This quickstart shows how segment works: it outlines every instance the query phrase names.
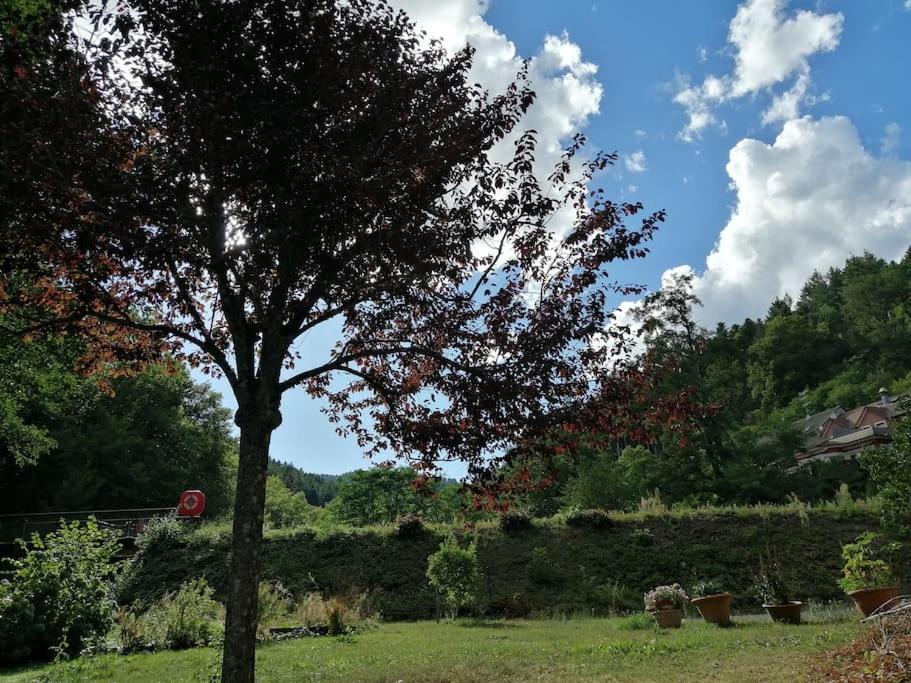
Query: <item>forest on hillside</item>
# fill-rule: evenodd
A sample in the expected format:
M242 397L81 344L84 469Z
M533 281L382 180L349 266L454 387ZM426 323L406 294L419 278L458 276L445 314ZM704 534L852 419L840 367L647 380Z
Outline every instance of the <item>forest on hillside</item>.
M647 351L655 358L673 358L676 369L652 389L656 397L689 388L711 412L695 420L684 444L676 433L659 434L647 444L617 440L611 448L580 449L545 458L512 462L511 468L527 470L550 485L515 497L511 504L543 516L570 508L631 509L650 496L669 504L780 502L793 494L805 500L830 499L843 482L858 496L867 489L865 474L853 463L811 466L792 471L800 439L793 425L805 415L838 405L848 408L874 401L881 386L895 396L911 391L911 250L897 263L867 254L851 258L842 267L811 275L797 296L772 300L765 316L708 329L700 325L700 304L686 275L641 301L635 313ZM0 513L172 505L183 488L202 488L208 493L211 515L229 514L237 452L230 413L208 386L194 381L184 366L153 366L139 374L84 377L73 371L80 354L79 342L65 338L24 341L0 336ZM317 508L327 507L347 523L382 523L409 511L439 520L471 501L451 480L437 483L430 496L412 489L410 470L338 476L309 474L292 463L270 462L267 519L274 527L312 519Z
M842 267L813 273L797 295L774 299L763 317L708 329L699 324L701 303L692 291L692 277L680 274L671 285L646 297L634 311L647 351L657 358L674 358L677 370L654 389L655 398L691 387L702 404L713 407L708 416L696 420L684 445L675 433L660 434L651 444L616 444L616 448L559 454L537 471L540 476L555 475L555 484L528 496L525 504L542 515L567 506L621 509L633 507L644 497L658 495L667 503L738 503L779 502L794 494L804 500L830 499L843 482L861 496L867 487L866 476L854 462L811 465L794 472L794 455L803 443L795 425L807 415L840 405L849 408L877 401L880 386L895 396L911 391L911 250L898 262L887 262L868 253L848 259ZM523 460L516 467L537 466Z

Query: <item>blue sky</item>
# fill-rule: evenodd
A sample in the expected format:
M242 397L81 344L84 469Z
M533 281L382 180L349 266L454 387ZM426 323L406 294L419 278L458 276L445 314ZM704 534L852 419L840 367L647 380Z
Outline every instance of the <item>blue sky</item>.
M477 48L475 76L493 91L506 85L522 58L530 58L532 81L540 99L528 117L542 141L542 170L571 131L584 130L592 147L621 153L621 160L600 182L616 198L641 200L649 209L666 208L669 218L646 260L618 268L619 279L660 287L663 273L684 267L695 272L696 291L706 304L700 316L707 326L762 314L771 298L794 290L815 269L825 269L864 249L894 259L911 244L911 98L907 74L911 59L911 0L728 1L612 0L395 0L419 22L453 50L468 41ZM368 465L354 442L341 439L303 391L286 394L282 409L284 421L273 437L272 455L314 472L339 473ZM304 355L317 361L333 342L331 331L306 339ZM215 383L230 404L227 386Z

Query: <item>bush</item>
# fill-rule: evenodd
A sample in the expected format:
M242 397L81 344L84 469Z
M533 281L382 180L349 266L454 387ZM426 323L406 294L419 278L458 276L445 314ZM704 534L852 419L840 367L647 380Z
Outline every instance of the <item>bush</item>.
M601 529L609 528L613 523L608 513L600 509L589 509L571 512L566 518L566 525L578 528Z
M397 518L397 525L396 534L399 538L406 539L412 539L420 537L425 532L425 527L421 517L412 513Z
M367 602L365 594L358 594L353 599L347 600L337 597L325 598L318 593L311 593L304 596L296 605L294 609L294 617L297 623L301 625L309 631L334 635L338 635L355 632L361 630L370 624L374 618L366 609Z
M141 604L137 603L131 607L120 607L115 614L115 631L121 654L126 654L143 651L152 651L159 648L154 636L149 627L149 622L142 613Z
M591 586L585 593L586 602L602 613L613 614L633 612L638 606L640 595L614 579Z
M838 583L845 592L849 592L857 590L891 586L895 584L892 568L889 564L877 556L877 550L872 546L879 536L871 531L859 536L854 543L844 544L842 554L844 560L843 577Z
M215 642L221 634L223 626L223 608L213 597L213 590L202 577L183 583L178 590L168 593L147 607L140 602L119 609L116 614L116 626L115 630L121 653L148 651L177 650L206 646Z
M152 604L141 618L149 634L154 649L167 649L178 650L208 645L215 641L222 631L223 611L221 606L213 597L213 590L202 577L185 582L177 591L166 594L163 598Z
M44 539L35 534L29 543L19 541L26 554L20 559L12 560L12 582L0 582L0 661L7 663L26 660L78 655L89 641L104 636L112 625L115 606L113 585L119 568L112 561L120 546L111 534L99 528L93 518L84 523L76 521L64 524L57 530L46 535Z
M655 489L651 494L641 497L638 506L640 512L650 515L663 515L667 513L667 507L663 502L659 490Z
M501 530L505 533L514 533L523 531L531 528L532 524L531 518L524 512L516 510L509 510L500 515L499 524Z
M439 549L429 557L426 575L431 586L438 592L451 617L456 616L459 610L474 603L480 578L480 574L476 543L472 542L467 548L461 548L454 537L449 537L441 543Z
M911 458L911 422L906 420L894 429L892 442L889 446L873 449L866 449L857 457L862 467L868 472L882 503L881 521L885 529L899 537L906 536L911 532L911 469L907 466ZM903 409L911 409L906 400L901 405Z
M792 589L778 558L768 552L760 557L760 564L756 588L758 596L764 604L781 605L789 604L792 600Z
M188 527L176 518L176 513L170 515L154 518L148 521L136 539L136 546L141 554L157 551L164 551L180 543L188 534Z
M291 596L281 583L270 584L266 582L259 583L258 594L257 636L261 641L269 638L269 628L287 620L292 604Z

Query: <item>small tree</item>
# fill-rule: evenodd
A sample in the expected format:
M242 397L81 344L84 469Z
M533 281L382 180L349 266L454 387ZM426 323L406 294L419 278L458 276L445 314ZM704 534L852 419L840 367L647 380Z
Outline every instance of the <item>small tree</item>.
M476 541L472 541L467 548L462 548L454 537L450 536L440 544L440 548L428 558L427 576L429 583L439 594L447 610L450 617L455 617L461 609L475 603L480 577L480 571L476 548Z

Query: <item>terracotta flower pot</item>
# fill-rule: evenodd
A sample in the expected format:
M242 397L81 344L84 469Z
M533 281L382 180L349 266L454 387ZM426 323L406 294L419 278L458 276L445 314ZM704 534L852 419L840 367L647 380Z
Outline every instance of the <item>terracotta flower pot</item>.
M857 590L847 593L854 601L857 608L865 617L869 616L880 607L890 600L899 596L899 590L898 586L889 586Z
M792 601L788 604L775 605L771 604L762 604L773 621L781 623L797 624L801 624L801 612L803 608L803 603L798 601Z
M661 609L651 612L657 624L660 628L680 628L683 616L683 610L671 608L672 609Z
M674 608L674 601L671 599L655 599L655 610L665 610Z
M730 624L730 607L731 595L728 593L720 593L691 599L691 603L696 606L705 622L715 624L726 625Z

